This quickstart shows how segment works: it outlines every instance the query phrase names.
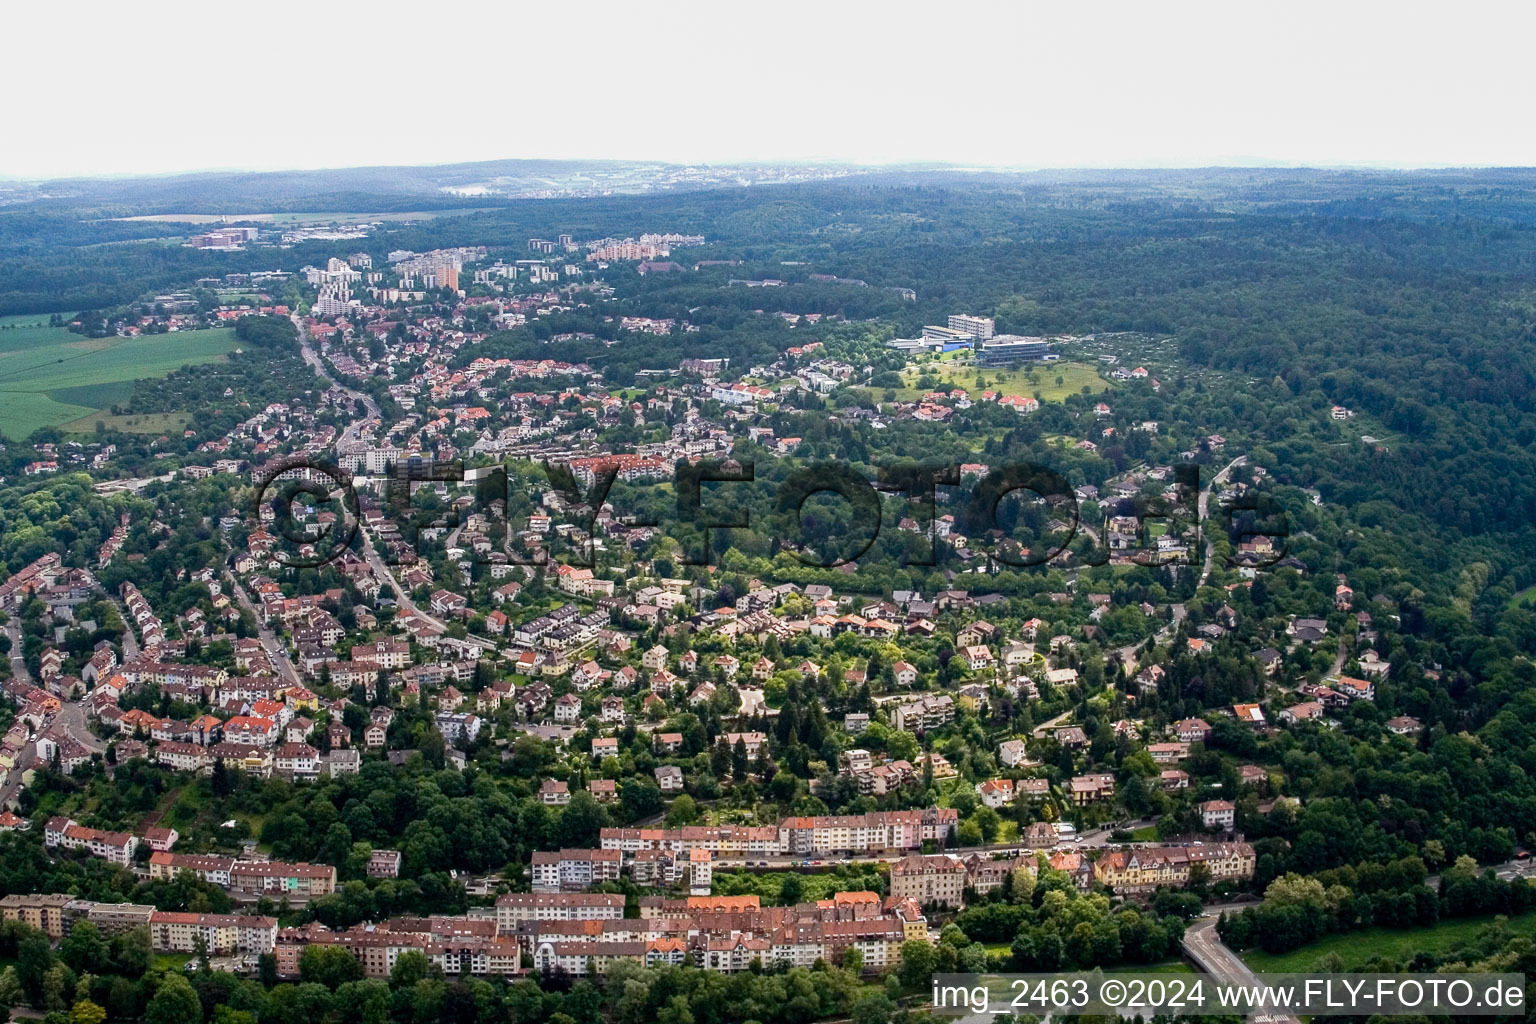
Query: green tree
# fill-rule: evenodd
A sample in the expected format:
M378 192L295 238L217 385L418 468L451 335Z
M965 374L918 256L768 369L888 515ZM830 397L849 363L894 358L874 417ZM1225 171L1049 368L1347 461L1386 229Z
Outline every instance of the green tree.
M656 1013L657 1024L694 1024L695 1019L687 999L681 995L675 995Z
M300 978L302 982L320 984L333 991L347 982L360 981L363 976L362 965L342 946L314 944L305 947L299 958Z
M186 978L180 974L166 974L145 1010L145 1024L202 1024L202 1007L197 995Z
M71 1019L74 1024L104 1024L107 1015L105 1009L89 999L82 999L75 1003L71 1011Z
M870 992L859 999L852 1010L851 1017L852 1024L888 1024L895 1009L894 1005L884 992Z
M678 827L694 823L698 819L699 813L697 805L692 796L685 793L680 795L673 800L666 817L666 823L668 827Z
M936 955L934 949L927 941L920 939L911 939L902 944L899 974L902 984L910 988L925 988L930 984L936 963Z
M425 954L413 950L400 954L391 970L389 984L392 989L406 989L414 986L432 974L432 964Z
M333 1004L335 1014L342 1020L359 1024L387 1024L389 1007L389 989L384 983L368 980L346 982L337 987Z
M67 1010L72 1000L76 982L74 973L63 962L56 962L46 973L43 980L43 1006L47 1011L56 1012Z
M1015 903L1026 904L1031 901L1035 889L1036 877L1034 873L1022 868L1013 873L1011 881L1011 898Z
M28 999L36 1004L41 1002L44 978L56 960L46 935L36 930L30 930L17 946L17 975Z
M111 969L111 950L94 921L77 921L59 945L59 955L68 966L77 972L104 973Z
M151 939L147 927L140 926L112 937L110 944L112 961L115 965L117 973L130 977L142 977L149 969L152 959Z
M608 823L605 810L587 790L581 790L572 795L572 799L560 815L560 829L564 845L573 848L596 846L600 829Z
M0 973L0 1006L8 1007L19 1005L25 997L25 993L19 979L16 965L7 965Z

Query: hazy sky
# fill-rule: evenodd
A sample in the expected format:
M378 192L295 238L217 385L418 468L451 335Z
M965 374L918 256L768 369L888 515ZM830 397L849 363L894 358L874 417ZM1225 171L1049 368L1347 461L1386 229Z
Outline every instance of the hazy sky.
M1536 165L1536 77L1528 68L1536 5L1525 3L1183 3L1068 3L720 2L308 2L100 4L29 4L8 6L0 176L43 176L161 172L215 168L299 168L542 157L720 162L758 160L920 161L1034 167L1193 165L1279 161L1302 164Z

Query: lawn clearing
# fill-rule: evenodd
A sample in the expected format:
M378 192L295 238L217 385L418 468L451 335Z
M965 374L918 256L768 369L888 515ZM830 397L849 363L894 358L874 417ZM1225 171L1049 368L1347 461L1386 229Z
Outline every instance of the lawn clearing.
M186 963L196 959L196 954L183 952L184 953L161 953L153 955L153 961L155 966L166 972L172 973L184 971Z
M104 429L125 433L149 435L164 435L179 434L187 428L192 418L190 413L183 412L116 415L99 411L59 425L60 429L68 433L93 433L97 423L103 424Z
M0 434L7 438L20 439L27 437L35 430L75 420L94 412L92 408L55 401L46 393L12 392L0 392Z
M139 221L192 224L197 225L232 223L264 223L286 226L300 226L368 223L378 221L403 221L432 220L440 217L457 216L486 211L493 208L454 208L434 211L359 212L270 212L227 214L165 213L112 218L121 221Z
M1407 959L1419 952L1443 954L1467 943L1494 920L1493 916L1449 919L1426 928L1400 930L1375 927L1330 935L1318 941L1283 954L1269 954L1256 950L1243 951L1242 958L1255 972L1309 972L1320 959L1331 954L1339 955L1345 970L1359 970L1370 958ZM1512 933L1529 936L1536 932L1536 910L1507 919Z
M87 339L61 328L47 326L46 318L9 317L0 322L0 433L19 439L42 427L68 425L68 429L89 432L106 409L129 398L134 380L163 376L184 366L219 361L238 345L232 329L226 328L127 338ZM162 432L186 419L166 420L144 426L145 432Z
M957 388L965 390L974 398L989 389L1001 396L1033 397L1038 395L1041 401L1060 402L1070 395L1080 394L1085 386L1093 393L1103 393L1110 385L1100 376L1095 366L1069 361L1035 364L1018 369L978 368L968 357L964 360L932 361L908 365L901 373L905 387L895 390L898 401L915 401L929 390L917 386L919 381L928 378L938 382L934 390L950 391ZM882 389L873 389L874 398L883 397ZM984 380L986 385L978 385L978 379Z
M11 354L40 347L84 340L80 335L72 334L62 327L49 327L49 314L31 314L0 317L0 364Z

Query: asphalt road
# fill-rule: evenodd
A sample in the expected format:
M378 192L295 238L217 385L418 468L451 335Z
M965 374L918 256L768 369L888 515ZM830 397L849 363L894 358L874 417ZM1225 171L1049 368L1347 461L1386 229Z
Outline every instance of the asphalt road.
M84 702L67 701L62 704L61 710L44 730L44 735L59 741L66 738L75 740L93 753L104 753L108 746L107 742L97 737L89 730Z
M31 767L36 757L36 744L30 741L19 752L16 764L9 773L5 782L0 787L0 810L14 810L17 805L17 798L22 787L21 782L23 773Z
M1201 492L1197 502L1198 516L1197 520L1205 532L1205 557L1200 578L1199 585L1203 586L1208 579L1214 565L1215 557L1215 544L1209 525L1209 503L1213 486L1226 480L1233 469L1246 461L1246 455L1240 455L1235 458L1216 474L1212 478Z
M373 544L371 536L364 527L363 536L362 555L374 574L380 579L388 583L395 592L399 608L404 612L417 617L439 629L446 631L447 625L443 621L419 608L402 585L398 581L391 567L385 563Z
M23 648L20 630L20 619L13 615L4 627L5 631L11 642L9 654L13 678L32 684L33 680L22 653Z
M1215 930L1219 915L1199 918L1186 929L1181 945L1184 953L1203 973L1225 982L1237 984L1258 984L1257 976L1238 955L1223 944ZM1294 1016L1270 1014L1253 1014L1249 1019L1257 1024L1301 1024ZM1213 912L1219 908L1209 908Z
M333 386L364 406L368 414L368 418L377 419L381 416L380 408L371 396L341 384L334 379L324 362L312 346L311 339L301 317L294 313L291 318L297 328L302 358L314 368L319 376ZM349 431L360 425L362 421L358 421L348 427Z
M139 657L140 649L137 635L132 624L132 620L126 608L118 597L108 594L110 598L116 607L125 627L121 640L123 651L124 661L131 661Z
M289 659L286 646L264 622L260 611L249 596L242 584L233 574L225 572L225 579L230 584L238 603L253 615L258 625L258 635L268 659L285 681L296 686L302 682L295 668Z

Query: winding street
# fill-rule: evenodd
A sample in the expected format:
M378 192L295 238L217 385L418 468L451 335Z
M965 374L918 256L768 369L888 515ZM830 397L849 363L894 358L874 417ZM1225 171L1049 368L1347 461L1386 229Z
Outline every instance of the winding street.
M324 361L313 348L312 340L302 318L296 313L290 316L297 329L303 358L324 381L366 408L367 417L355 419L346 427L336 444L338 451L357 442L361 430L371 421L378 422L382 413L376 401L369 395L340 383L332 376ZM362 555L375 574L388 583L396 595L399 607L404 611L443 631L447 630L447 624L419 608L374 547L372 538L365 526L360 530L363 540Z
M1042 738L1053 728L1072 717L1073 712L1069 710L1056 716L1037 726L1032 732L1033 738Z
M355 419L346 427L336 445L340 449L351 443L355 443L362 429L371 421L378 422L381 418L381 411L376 401L369 395L339 383L331 374L324 361L313 347L311 338L301 317L296 313L290 317L297 330L303 359L331 386L345 394L354 401L363 405L367 413L365 418Z
M448 625L436 617L424 611L414 602L406 588L398 581L391 566L384 562L374 546L372 537L365 526L361 531L363 539L361 554L377 578L386 581L396 594L398 606L403 611L422 620L445 633Z
M1237 954L1223 943L1215 929L1222 913L1244 909L1243 904L1213 904L1205 907L1205 915L1190 923L1181 942L1182 952L1200 971L1218 981L1247 985L1257 984L1257 976ZM1492 870L1497 878L1508 881L1518 878L1530 879L1536 876L1536 861L1515 859L1499 864L1483 866L1482 870ZM1301 1024L1296 1017L1287 1015L1257 1014L1250 1018L1258 1024ZM1432 874L1425 877L1423 884L1433 890L1439 887L1439 875Z
M36 744L29 740L18 754L15 766L9 773L3 785L0 785L0 810L16 810L19 793L22 787L22 777L26 770L33 766L36 756Z
M1327 676L1336 677L1341 673L1350 653L1350 649L1346 638L1340 637L1336 657L1331 666Z
M13 615L4 627L6 634L10 640L10 648L9 655L13 678L29 683L34 682L22 653L22 642L19 617Z
M104 753L108 744L90 731L84 701L65 701L61 702L61 710L45 723L37 735L51 739L62 746L66 741L73 740L91 752L97 754ZM36 739L30 739L19 753L15 764L0 788L0 809L12 809L16 807L24 772L35 765L37 758ZM30 683L35 683L21 654L22 648L19 619L14 617L4 627L12 643L10 655L13 678ZM133 640L131 627L125 635L125 645Z
M140 647L132 620L126 608L119 597L115 595L108 594L125 626L121 640L124 662L136 660L140 654Z
M1210 975L1214 981L1244 985L1254 985L1258 983L1257 975L1243 962L1241 958L1222 942L1215 928L1221 911L1232 908L1221 906L1207 908L1207 915L1192 922L1185 932L1180 944L1185 956L1192 961L1203 974ZM1253 1014L1249 1019L1257 1024L1301 1024L1295 1016L1272 1014Z
M1215 542L1206 526L1209 520L1209 502L1214 485L1226 481L1233 469L1246 461L1246 455L1240 455L1235 458L1216 474L1212 478L1201 491L1197 504L1197 519L1205 533L1205 557L1198 586L1204 586L1211 573L1215 559Z
M371 396L337 382L313 347L311 338L302 318L296 313L290 316L296 327L303 357L328 384L364 406L368 415L348 424L335 446L339 450L356 441L361 430L370 421L378 421L381 417L380 407ZM402 610L446 632L447 624L419 608L378 553L367 529L364 525L360 530L363 539L362 555L375 574L390 585Z
M108 746L107 742L95 736L89 729L84 701L64 701L61 706L61 710L45 728L43 734L61 743L66 739L71 739L79 743L93 753L104 753Z
M1225 482L1233 469L1246 462L1247 455L1238 455L1212 477L1201 490L1197 502L1197 522L1204 536L1204 557L1197 588L1204 586L1209 578L1215 562L1215 542L1208 527L1210 500L1214 484ZM1186 614L1184 605L1176 603L1173 607L1174 615L1173 621L1158 631L1151 639L1150 643L1143 641L1116 649L1111 653L1127 665L1135 665L1138 651L1144 646L1154 646L1166 642Z
M19 752L14 766L0 787L0 809L15 809L24 771L31 767L36 757L36 745L30 739ZM3 629L11 642L9 654L13 677L29 683L33 681L22 654L19 617L12 616Z
M357 442L362 429L371 422L377 424L381 419L381 408L371 396L342 384L335 379L313 347L311 338L301 317L296 312L291 318L297 328L302 356L321 378L365 408L367 417L355 419L346 427L335 446L339 451ZM363 540L361 554L376 576L387 583L397 596L397 602L400 609L442 631L447 632L448 624L419 607L400 583L391 567L384 562L373 543L373 539L365 525L360 524L360 532ZM468 639L483 642L495 650L500 648L492 638L469 635Z
M266 624L260 611L254 603L237 577L226 570L224 576L234 592L235 598L242 608L252 614L257 624L259 637L268 659L287 683L296 686L301 685L302 681L288 656L286 646Z

